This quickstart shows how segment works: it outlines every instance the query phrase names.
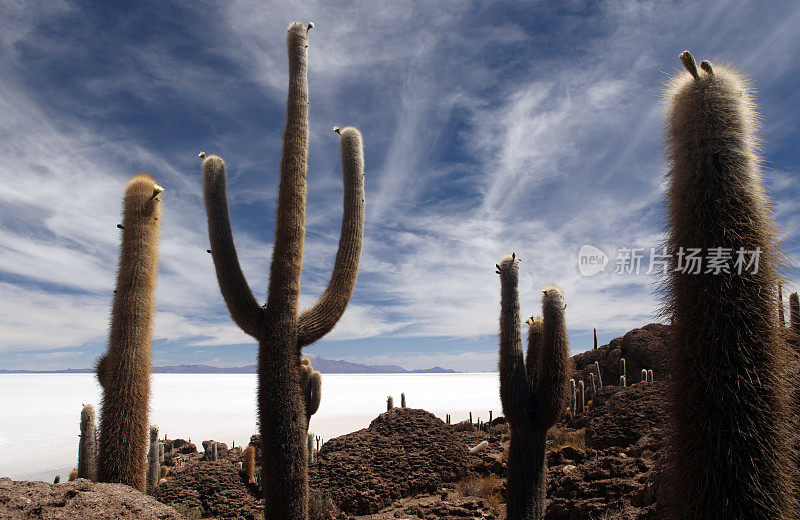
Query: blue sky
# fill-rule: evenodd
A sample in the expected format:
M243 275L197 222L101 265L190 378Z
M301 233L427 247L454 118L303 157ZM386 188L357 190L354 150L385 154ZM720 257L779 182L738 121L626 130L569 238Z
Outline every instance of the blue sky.
M651 276L606 272L585 278L578 272L577 251L592 243L612 256L619 247L655 247L662 241L664 85L680 65L677 54L688 48L698 57L734 64L752 77L763 121L765 172L791 261L797 264L800 215L800 152L797 148L800 98L800 6L795 2L415 2L403 1L325 2L90 2L18 0L0 5L0 369L87 367L104 348L119 246L120 201L126 179L147 170L166 188L153 356L155 364L200 363L235 366L253 363L257 346L231 322L218 289L208 247L198 151L222 155L228 164L230 206L238 251L254 294L265 298L287 82L285 30L291 21L314 22L309 49L311 146L302 305L310 305L325 287L335 254L341 211L341 177L334 125L360 127L365 141L367 222L359 279L350 306L334 332L309 350L321 357L422 368L438 364L462 370L492 370L496 367L499 282L493 265L510 250L521 257L522 313L537 313L541 288L553 282L565 289L572 351L589 348L594 326L602 343L655 319L657 279Z

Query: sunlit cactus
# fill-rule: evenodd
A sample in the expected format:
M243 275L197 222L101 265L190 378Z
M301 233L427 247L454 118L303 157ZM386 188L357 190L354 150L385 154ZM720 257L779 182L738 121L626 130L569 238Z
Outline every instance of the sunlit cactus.
M77 473L77 478L84 478L93 481L97 481L97 432L95 418L95 411L92 405L88 404L83 407L81 414L79 450Z
M779 257L776 227L772 221L758 154L757 118L748 80L731 68L704 61L699 68L689 51L679 56L689 73L676 74L667 90L667 154L670 162L667 178L667 250L672 259L667 278L664 315L674 317L670 341L672 389L670 407L672 423L665 495L662 501L666 520L722 518L728 520L773 520L798 518L795 490L797 479L791 453L793 434L790 427L790 389L787 380L788 347L775 324ZM677 266L677 253L688 248L698 248L705 254L718 247L733 252L729 272L686 273ZM758 255L758 270L751 263L754 255Z
M261 439L270 439L262 447L263 486L266 518L286 520L307 520L308 482L305 434L308 424L307 409L300 383L300 357L302 348L318 340L331 331L344 312L354 289L361 250L364 216L364 166L361 134L351 126L338 130L344 185L344 208L339 246L330 281L320 299L309 309L300 314L298 304L305 232L306 182L309 130L308 117L307 47L309 26L295 23L288 28L289 84L286 125L284 133L274 239L267 300L264 308L257 303L242 273L234 246L227 205L225 163L217 156L207 156L203 162L205 199L212 255L220 288L232 318L244 331L259 341L258 382L258 400Z
M114 295L107 351L98 364L97 376L104 390L101 409L98 469L98 481L103 482L124 483L145 493L148 414L150 391L151 355L151 343L162 205L161 196L163 189L146 173L134 177L127 183L123 205L122 242L116 290Z

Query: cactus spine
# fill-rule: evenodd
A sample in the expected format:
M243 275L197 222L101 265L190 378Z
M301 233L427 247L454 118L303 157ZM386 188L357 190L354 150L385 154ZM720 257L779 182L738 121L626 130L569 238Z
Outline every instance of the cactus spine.
M564 312L566 306L562 291L556 287L549 287L543 291L542 301L543 319L529 320L527 355L523 358L518 287L519 262L513 254L505 256L497 266L501 284L501 304L499 342L500 395L503 411L509 423L510 439L508 455L507 516L509 520L537 520L543 517L546 485L545 448L546 432L557 420L562 413L568 390L568 373L570 362Z
M98 379L104 391L101 408L98 480L102 482L123 483L145 492L146 484L147 421L150 389L151 355L151 341L158 256L158 243L162 205L160 195L163 190L147 173L131 178L126 187L123 208L122 242L116 291L114 295L107 351L98 363Z
M669 496L665 497L667 519L709 518L771 520L799 517L792 491L796 481L791 462L790 395L786 384L786 345L775 326L778 251L775 225L771 219L757 153L756 116L748 84L736 71L704 61L699 68L688 51L680 56L689 73L676 75L668 88L667 149L670 165L667 175L668 223L667 248L673 260L669 270L664 314L675 318L671 335L672 393L672 417ZM679 270L675 258L680 249L699 247L704 254L712 248L728 248L735 257L745 251L759 251L758 271L747 267L748 254L740 271L733 266L730 272L690 274Z
M275 235L266 306L262 307L255 300L240 268L233 240L227 206L225 164L218 156L208 156L203 163L205 196L211 251L221 291L233 320L247 333L259 341L258 372L258 396L261 438L271 440L263 444L263 484L266 517L285 520L307 520L308 484L306 442L307 412L300 385L300 354L302 348L320 339L333 328L343 313L353 292L361 250L364 216L364 185L362 139L357 129L350 127L340 130L340 150L344 184L344 208L339 247L330 281L322 296L311 308L298 315L298 303L305 231L306 180L309 130L308 123L307 44L309 27L294 22L288 29L289 85L278 194Z
M159 446L158 433L158 427L151 425L150 428L150 446L148 456L147 487L148 493L152 493L158 484L159 480L160 463L158 450Z
M81 415L78 466L78 478L84 478L96 482L97 480L97 432L95 418L95 411L93 405L85 405L82 410Z
M797 292L792 292L789 298L790 320L790 326L792 330L796 333L800 333L800 300Z

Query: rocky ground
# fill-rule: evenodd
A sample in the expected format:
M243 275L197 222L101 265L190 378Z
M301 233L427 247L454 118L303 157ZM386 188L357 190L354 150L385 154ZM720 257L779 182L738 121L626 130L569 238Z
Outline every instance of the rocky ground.
M419 520L504 519L505 474L508 431L503 418L496 418L489 431L461 431L423 410L400 408L381 414L367 428L327 441L310 470L312 519ZM667 367L664 358L668 327L652 324L613 340L609 345L574 356L574 377L586 382L588 411L565 418L548 435L548 499L546 520L655 519L663 451ZM241 448L230 449L223 443L216 443L218 460L208 460L213 441L203 441L205 451L199 454L195 445L181 439L166 441L165 462L171 473L150 497L121 485L95 484L82 480L58 485L0 480L0 518L196 518L261 519L263 506L257 484L250 484L235 464L241 460ZM600 364L604 386L592 396L589 383L595 360ZM619 357L626 357L629 382L637 381L626 388L619 387ZM654 369L655 383L638 383L641 368ZM472 456L468 449L485 440L487 448ZM87 516L82 509L99 511ZM257 435L252 444L261 447Z

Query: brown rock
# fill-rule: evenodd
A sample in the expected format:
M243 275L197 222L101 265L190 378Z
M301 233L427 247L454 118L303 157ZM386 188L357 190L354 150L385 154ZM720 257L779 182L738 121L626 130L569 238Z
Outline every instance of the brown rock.
M47 520L64 519L97 520L127 519L136 520L186 520L176 510L128 486L121 484L94 483L85 479L81 479L61 484L51 484L43 482L13 481L7 478L0 478L0 518L7 520Z

